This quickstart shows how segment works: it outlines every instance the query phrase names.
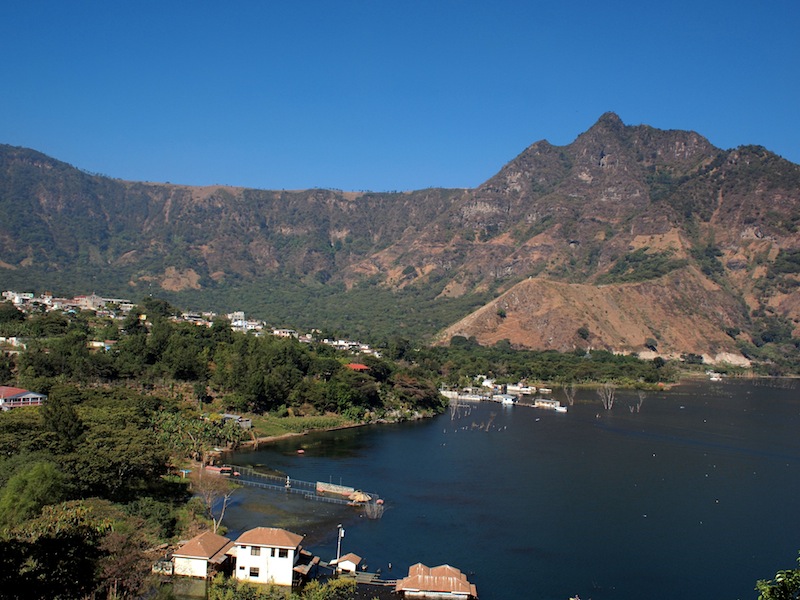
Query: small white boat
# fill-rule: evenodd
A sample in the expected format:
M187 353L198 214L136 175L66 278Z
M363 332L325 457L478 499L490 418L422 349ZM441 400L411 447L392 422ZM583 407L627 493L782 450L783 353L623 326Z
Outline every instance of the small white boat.
M550 388L545 388L543 387L538 390L541 393L547 394L552 393L552 389Z

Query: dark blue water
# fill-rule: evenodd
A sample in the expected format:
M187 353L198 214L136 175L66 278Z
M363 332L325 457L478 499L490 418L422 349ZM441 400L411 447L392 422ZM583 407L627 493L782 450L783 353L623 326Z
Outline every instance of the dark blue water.
M331 481L381 493L388 509L381 520L369 520L350 510L254 490L240 490L226 520L232 535L254 526L273 525L308 534L304 544L328 561L336 555L336 522L343 522L346 531L342 551L361 555L371 572L379 568L386 579L405 576L408 566L420 561L430 566L448 563L468 574L482 600L524 598L564 600L572 595L598 600L727 599L755 598L754 585L758 578L771 578L777 569L794 567L800 542L800 392L789 385L724 382L686 384L669 393L649 393L638 413L629 409L638 399L634 393L619 393L613 410L606 413L593 391L582 391L566 415L519 406L474 403L468 411L416 423L370 427L305 436L231 458L237 464L263 464L299 479Z

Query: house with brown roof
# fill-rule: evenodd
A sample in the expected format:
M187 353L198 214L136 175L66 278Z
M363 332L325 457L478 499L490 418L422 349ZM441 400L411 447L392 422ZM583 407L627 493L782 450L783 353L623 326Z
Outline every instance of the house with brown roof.
M468 581L465 575L458 569L449 565L443 565L430 568L421 563L417 563L409 568L409 575L397 581L395 591L402 594L406 598L421 598L441 600L459 599L460 600L477 599L477 593L476 586Z
M230 557L226 553L233 547L233 543L229 538L207 531L194 537L172 554L173 574L201 578L209 578L222 569Z
M5 386L0 386L0 410L9 410L12 408L16 408L30 406L41 406L48 396L20 388Z
M230 551L237 561L234 571L236 579L256 583L269 583L279 585L290 586L307 576L312 568L319 563L319 559L301 547L302 536L280 528L258 527L241 534Z
M330 566L335 566L338 573L354 573L358 571L358 566L363 558L353 553L348 553L335 560L329 562Z

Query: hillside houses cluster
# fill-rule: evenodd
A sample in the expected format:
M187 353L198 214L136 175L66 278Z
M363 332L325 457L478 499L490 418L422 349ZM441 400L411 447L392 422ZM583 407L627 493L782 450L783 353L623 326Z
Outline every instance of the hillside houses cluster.
M76 311L89 310L100 316L121 319L125 318L136 305L129 300L120 298L106 298L95 293L67 298L56 297L48 291L37 296L29 292L18 292L9 290L1 292L3 301L8 301L24 312ZM380 353L367 344L357 341L342 339L319 338L320 330L314 329L309 333L299 333L293 329L269 327L264 321L247 318L244 311L235 311L225 315L230 322L232 330L257 336L267 334L287 338L293 338L303 343L318 341L341 350L380 357ZM171 318L175 322L184 322L202 326L210 327L218 314L210 311L186 312ZM0 338L0 344L24 349L24 342L15 338ZM108 342L93 342L95 348L109 349Z

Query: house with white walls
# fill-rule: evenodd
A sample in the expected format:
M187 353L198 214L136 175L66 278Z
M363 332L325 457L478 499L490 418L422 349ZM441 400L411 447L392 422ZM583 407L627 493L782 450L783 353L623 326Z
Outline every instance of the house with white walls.
M291 586L308 575L310 570L319 563L319 558L301 548L302 536L280 528L264 527L257 527L241 534L235 541L230 553L235 556L236 562L234 571L236 579L256 583L268 583L286 586Z
M194 537L175 551L172 556L173 574L206 579L211 577L223 567L229 559L227 552L233 547L233 543L229 538L207 531Z

